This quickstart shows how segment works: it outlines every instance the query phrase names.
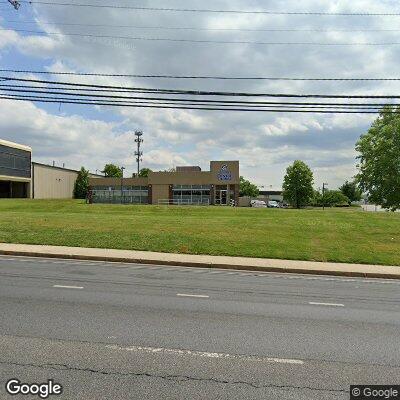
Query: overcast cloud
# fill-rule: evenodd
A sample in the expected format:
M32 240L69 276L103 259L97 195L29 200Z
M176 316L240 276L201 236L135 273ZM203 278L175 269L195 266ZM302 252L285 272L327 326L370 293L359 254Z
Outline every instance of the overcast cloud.
M333 187L354 176L356 164L354 146L358 137L367 130L374 117L367 115L342 115L243 113L211 111L161 110L63 105L48 105L0 100L0 137L32 146L36 161L64 163L72 169L84 165L94 171L108 162L126 166L129 173L134 171L132 131L139 128L145 131L144 165L153 169L163 169L182 164L200 165L206 169L210 159L240 159L242 174L261 185L279 187L287 165L297 159L305 160L314 170L316 187L326 180ZM332 77L397 77L400 59L399 46L278 46L231 44L205 44L139 41L121 39L75 38L64 36L46 36L3 30L0 34L0 67L6 68L108 73L247 76ZM79 32L106 35L224 40L308 42L398 42L398 32L264 32L167 30L49 25L45 22L147 26L173 26L207 28L284 29L397 29L399 17L277 16L133 11L87 8L22 5L18 12L3 4L0 9L0 27L62 33ZM107 84L133 84L151 87L215 90L303 93L355 93L392 94L399 90L400 83L364 82L332 82L196 81L76 77L70 81L101 82ZM398 11L396 1L285 1L172 1L151 0L135 2L135 5L224 9L264 9L280 11L386 12ZM133 4L127 0L113 1L91 1L100 4ZM18 24L9 21L37 20L37 24Z

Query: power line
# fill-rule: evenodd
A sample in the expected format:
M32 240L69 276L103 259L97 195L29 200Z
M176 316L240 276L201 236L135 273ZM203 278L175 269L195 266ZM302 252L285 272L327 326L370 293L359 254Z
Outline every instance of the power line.
M67 23L59 21L52 22L32 21L33 20L27 21L7 20L8 23L23 24L70 26L95 27L120 28L142 29L157 30L178 30L201 31L222 31L255 32L305 32L333 33L368 32L400 32L400 29L285 29L273 28L275 29L263 28L220 28L190 27L168 26L149 26L127 25L105 24L99 24Z
M120 107L148 108L161 109L173 109L196 110L219 111L251 112L263 112L286 113L310 113L333 114L374 114L385 111L378 110L374 111L355 110L330 110L288 109L272 109L268 108L264 109L242 108L232 108L210 107L202 107L167 105L155 105L133 104L124 104L109 102L94 102L78 100L65 100L54 98L50 98L46 97L34 99L24 96L17 97L7 96L0 96L0 99L20 101L30 101L50 103L58 103L88 105L98 105Z
M334 43L320 42L276 42L254 41L237 41L194 39L182 39L154 37L140 37L126 36L104 35L100 35L80 33L66 33L54 32L38 31L19 29L1 28L0 31L9 31L42 35L59 36L81 37L111 39L118 39L138 41L176 42L183 43L214 44L241 44L264 45L271 45L278 46L283 45L306 46L395 46L400 45L400 42L351 42Z
M201 79L208 80L206 79L215 80L258 80L281 81L400 81L400 78L306 78L284 77L233 77L219 76L201 75L203 76L195 75L168 75L146 74L117 74L95 73L62 72L52 71L26 70L4 69L0 69L0 72L17 73L25 73L38 74L55 75L78 76L114 77L146 78L177 79Z
M22 0L21 3L25 3L33 5L37 4L41 5L60 6L86 7L95 8L101 8L124 9L147 11L178 12L201 13L218 13L241 14L254 14L277 15L304 15L327 16L400 16L400 12L384 12L380 13L376 12L324 12L320 11L316 12L306 11L280 11L258 10L235 10L213 9L202 9L182 8L160 7L147 7L104 4L82 3L56 2L52 2L36 0L28 1L30 0Z
M63 82L59 82L44 80L22 78L6 77L0 76L0 80L2 78L13 81L36 83L55 85L59 86L78 87L86 90L86 88L95 89L114 89L121 90L125 92L161 94L189 95L198 96L219 96L242 97L263 97L286 98L321 98L344 99L400 99L400 95L342 95L320 94L298 94L276 93L265 93L243 92L210 91L175 89L153 88L118 86L92 84Z
M70 88L52 86L52 90L39 90L34 86L28 87L21 87L17 89L11 85L2 85L1 90L6 93L1 93L4 99L24 100L45 102L96 105L104 105L155 108L162 108L204 110L254 111L299 112L345 112L375 113L381 111L381 105L389 105L390 104L365 103L332 103L276 102L224 100L218 100L187 98L174 97L170 98L162 97L128 96L117 96L113 94L102 94L84 93L84 91L91 91L92 87L88 88L86 83L83 89L78 84L74 83L71 88L80 92L70 92ZM157 89L137 88L147 94L160 93L165 96L164 89ZM265 94L269 96L294 96L337 97L337 95L297 95ZM215 95L220 92L198 92L186 91L187 94L211 93ZM182 94L182 90L174 90L172 94ZM64 85L64 82L51 82L56 85ZM239 93L231 92L232 97ZM16 92L19 94L11 94L6 92ZM395 97L393 96L376 96L380 97ZM356 96L366 98L371 96ZM391 103L391 106L399 106ZM222 92L225 96L227 92ZM101 90L110 90L105 88ZM64 90L63 92L57 90Z
M218 104L216 105L226 104L232 106L238 105L251 107L256 106L264 106L273 107L278 106L299 107L319 107L323 108L328 107L359 107L380 108L384 106L399 106L400 104L386 103L334 103L298 102L274 102L266 101L222 100L197 99L177 98L155 97L133 96L100 95L91 93L77 93L61 92L53 90L38 90L34 85L23 89L16 89L13 87L0 87L0 90L13 93L19 92L28 93L52 95L63 96L91 97L97 99L119 99L117 101L131 101L144 100L157 102L162 101L193 104Z
M265 108L282 108L282 107L294 109L353 109L366 110L370 109L379 110L382 108L382 105L376 104L363 104L359 105L355 104L335 104L335 103L324 105L317 103L296 103L278 102L277 103L269 102L252 103L246 102L238 102L234 103L226 101L213 102L205 100L176 99L164 98L159 99L149 98L139 98L147 101L139 101L137 97L134 97L114 100L115 96L104 96L100 100L97 95L96 98L74 98L75 94L68 95L70 97L58 96L64 93L55 93L57 96L42 96L22 94L14 94L4 93L4 95L15 98L40 99L45 98L59 100L69 100L95 102L104 102L122 104L147 104L176 105L183 105L223 107L230 107ZM43 93L47 95L54 95L54 92L33 92L39 94ZM392 104L390 106L398 106L399 104ZM96 96L84 95L88 97L94 97ZM390 104L384 104L383 106L387 106ZM30 90L28 93L33 93Z

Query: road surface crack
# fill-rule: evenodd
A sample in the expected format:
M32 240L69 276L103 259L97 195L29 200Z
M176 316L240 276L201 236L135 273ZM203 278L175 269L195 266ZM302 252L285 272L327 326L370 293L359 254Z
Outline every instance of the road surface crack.
M195 381L202 382L212 382L217 384L240 385L248 386L257 389L271 388L283 390L307 390L320 392L341 393L347 393L350 391L343 389L335 389L321 388L309 386L279 385L270 383L264 384L259 384L252 382L220 379L216 378L207 378L184 375L157 374L145 372L132 372L110 371L96 370L98 369L71 366L66 364L50 363L41 364L23 363L0 361L0 365L9 365L21 367L26 367L46 369L51 369L59 371L68 371L85 372L109 376L134 377L143 377L160 379L179 382Z

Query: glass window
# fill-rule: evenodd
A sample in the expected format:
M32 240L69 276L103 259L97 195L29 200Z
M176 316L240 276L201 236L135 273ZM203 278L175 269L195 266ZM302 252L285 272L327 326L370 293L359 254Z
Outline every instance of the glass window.
M183 190L182 193L182 200L184 200L188 202L189 201L191 201L191 192L192 194L191 190Z
M174 190L173 193L173 197L176 198L181 198L182 194L182 191L180 190Z

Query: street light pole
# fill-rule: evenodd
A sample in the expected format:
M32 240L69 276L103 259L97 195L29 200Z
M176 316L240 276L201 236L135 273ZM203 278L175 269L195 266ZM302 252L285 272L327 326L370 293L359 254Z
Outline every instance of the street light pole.
M121 167L121 205L123 202L123 176L125 167Z
M323 207L323 211L325 208L325 187L329 185L327 183L323 183L322 190L322 197Z

